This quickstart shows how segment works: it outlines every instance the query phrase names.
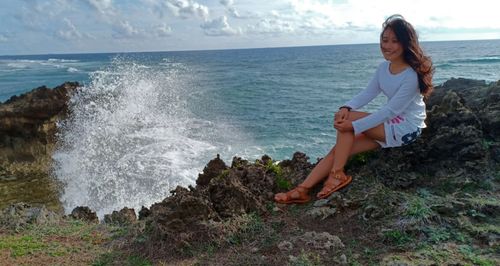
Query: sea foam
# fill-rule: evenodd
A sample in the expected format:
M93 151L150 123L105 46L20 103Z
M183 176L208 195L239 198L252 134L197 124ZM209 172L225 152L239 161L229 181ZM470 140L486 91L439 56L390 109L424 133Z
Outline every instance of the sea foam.
M170 190L179 185L185 186L193 184L204 164L217 153L231 151L236 142L246 138L238 138L239 132L223 124L197 118L189 111L187 98L191 89L178 75L178 68L162 69L145 68L139 64L116 59L109 68L94 72L91 76L91 82L77 91L70 100L70 117L59 125L60 132L58 136L60 144L53 156L55 162L54 175L63 185L60 199L67 213L77 206L87 206L96 211L99 217L126 206L138 209L142 206L148 206L168 196Z

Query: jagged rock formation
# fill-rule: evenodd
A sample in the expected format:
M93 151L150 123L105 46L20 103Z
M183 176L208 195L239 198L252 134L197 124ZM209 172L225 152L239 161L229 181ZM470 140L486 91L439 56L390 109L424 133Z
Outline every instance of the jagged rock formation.
M88 207L86 206L79 206L75 208L71 212L70 216L74 219L85 221L91 223L99 223L98 219L97 214Z
M428 126L416 142L405 147L381 150L375 154L370 162L359 169L364 175L373 175L381 177L386 184L399 187L410 187L416 185L441 184L443 180L455 175L460 175L463 181L469 179L477 181L483 180L492 176L496 170L496 166L500 159L500 115L500 81L487 85L483 82L463 79L451 79L435 89L434 93L427 104L428 116L426 122ZM460 189L460 184L455 184L455 189Z
M22 163L27 164L27 171L31 170L47 172L51 162L50 157L53 151L56 138L56 123L67 115L67 105L70 95L79 85L77 82L67 82L51 90L44 86L37 88L32 91L20 96L14 96L0 105L0 175L16 174L9 169L9 165L15 163Z

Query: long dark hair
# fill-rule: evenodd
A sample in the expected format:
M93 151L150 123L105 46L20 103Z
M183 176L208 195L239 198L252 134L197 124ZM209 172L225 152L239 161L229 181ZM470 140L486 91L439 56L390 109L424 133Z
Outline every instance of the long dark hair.
M380 36L381 40L384 32L389 28L393 31L404 50L403 55L405 62L409 64L414 70L418 76L419 87L421 94L427 97L432 93L433 89L432 79L434 70L430 56L425 55L418 41L418 37L416 32L412 25L408 22L400 15L391 15L383 24L383 29Z

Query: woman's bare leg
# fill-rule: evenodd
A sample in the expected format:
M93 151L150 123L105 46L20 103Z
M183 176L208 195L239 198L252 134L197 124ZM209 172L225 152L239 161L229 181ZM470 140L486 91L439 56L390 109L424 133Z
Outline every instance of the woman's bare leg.
M335 151L335 145L328 154L318 163L307 177L299 186L303 188L309 189L313 187L318 183L324 179L329 176L331 169L332 169ZM376 142L369 138L363 134L356 136L351 152L351 156L352 155L377 148L381 146ZM288 196L284 193L279 193L274 196L277 201L286 199ZM296 193L288 197L291 197L300 196L300 195Z
M311 188L329 175L331 171L334 166L334 160L337 147L339 143L339 136L337 136L337 143L330 151L315 167L301 185L308 188ZM361 134L355 138L351 147L350 152L348 156L356 154L362 152L378 148L379 146L376 142L370 139L364 134ZM354 121L370 114L369 113L352 111L349 115L349 120Z
M307 188L311 188L324 179L328 176L331 171L334 164L334 159L336 147L335 145L330 151L314 168L307 177L300 185ZM362 134L355 137L354 143L351 150L350 155L354 155L366 151L373 150L381 146L371 139L367 137L363 134Z
M349 156L366 151L373 150L381 146L373 139L385 140L385 132L382 124L377 127L369 130L355 137L351 146L351 148L345 160L346 161ZM330 151L314 168L304 181L299 186L310 189L327 177L330 177L331 172L334 167L335 156L336 152L336 144ZM353 121L368 115L370 113L356 112L351 112L349 118L349 119ZM285 193L279 193L275 195L275 199L286 197ZM342 168L345 164L340 164ZM339 141L337 138L337 145Z
M385 141L385 134L384 125L381 124L364 132L362 135L366 136L367 140L363 143L356 144L357 140L354 140L354 132L338 132L337 138L336 151L333 161L334 162L322 189L317 195L319 198L323 198L349 183L350 177L347 177L344 172L344 167L348 159L352 154L352 150L355 144L365 146L366 144L366 150L368 150L375 145L381 146L374 140ZM349 118L353 121L358 119L367 115L366 113L356 112L352 112Z

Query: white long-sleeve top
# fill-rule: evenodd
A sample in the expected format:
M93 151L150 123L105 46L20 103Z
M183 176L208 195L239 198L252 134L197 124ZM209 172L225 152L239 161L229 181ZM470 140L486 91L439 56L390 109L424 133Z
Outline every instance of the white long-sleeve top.
M379 65L375 74L365 89L345 104L355 110L364 106L376 97L381 91L388 98L387 103L379 110L363 118L357 120L352 123L356 135L374 127L398 115L402 116L415 126L421 128L425 128L426 126L424 121L426 117L425 104L418 88L418 77L416 72L410 67L397 74L392 74L389 69L390 61L384 61Z

